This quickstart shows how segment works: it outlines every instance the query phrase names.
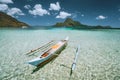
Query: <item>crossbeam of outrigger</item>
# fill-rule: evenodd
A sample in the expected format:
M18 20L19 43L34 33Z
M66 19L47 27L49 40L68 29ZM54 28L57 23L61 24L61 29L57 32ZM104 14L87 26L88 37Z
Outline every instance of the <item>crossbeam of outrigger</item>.
M25 54L27 54L27 55L37 52L43 48L45 48L45 49L51 45L54 44L54 40L51 41L43 45L36 49L32 50ZM45 51L45 50L44 49L44 51Z

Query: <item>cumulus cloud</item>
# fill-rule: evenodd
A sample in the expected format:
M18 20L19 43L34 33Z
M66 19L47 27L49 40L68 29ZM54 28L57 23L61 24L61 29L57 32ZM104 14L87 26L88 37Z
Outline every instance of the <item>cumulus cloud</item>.
M13 3L13 1L11 0L0 0L1 3L7 3L5 4L9 3Z
M98 20L103 20L107 18L108 17L102 16L104 15L100 15L95 18Z
M13 8L8 8L10 7L6 4L0 4L0 11L4 12L13 17L15 17L19 15L25 15L21 10L21 9L15 7Z
M30 9L32 7L29 5L25 5L24 8L26 9Z
M29 10L29 13L35 16L38 16L36 15L41 16L46 15L50 15L50 13L45 9L43 9L41 4L37 4L35 5L33 10Z
M56 16L56 18L59 18L64 19L68 17L69 16L71 16L71 14L63 11L61 11L59 15Z
M54 3L50 3L50 7L49 10L55 10L59 11L61 8L59 2L56 2L56 4Z
M12 9L8 9L7 14L13 16L14 17L15 16L22 15L26 15L18 8L10 8Z
M4 11L3 12L7 10L8 9L8 5L6 4L0 4L0 11Z

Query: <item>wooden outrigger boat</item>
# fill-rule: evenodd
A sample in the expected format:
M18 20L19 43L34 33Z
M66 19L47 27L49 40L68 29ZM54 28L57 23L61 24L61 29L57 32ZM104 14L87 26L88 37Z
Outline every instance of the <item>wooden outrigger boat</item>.
M54 45L50 47L51 48L41 54L40 55L40 56L32 60L28 61L28 63L34 66L39 66L43 64L43 65L50 61L51 60L63 50L66 46L69 38L67 36L64 40L60 40L59 42Z

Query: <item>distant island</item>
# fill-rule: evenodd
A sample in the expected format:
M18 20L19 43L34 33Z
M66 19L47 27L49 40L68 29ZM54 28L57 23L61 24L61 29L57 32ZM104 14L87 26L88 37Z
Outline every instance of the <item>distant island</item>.
M10 16L3 12L0 12L0 27L6 27L19 28L27 28L29 25L23 22L21 22L14 18Z
M68 18L63 22L59 22L54 25L53 26L57 28L64 27L72 28L79 29L110 29L112 27L108 26L99 26L101 25L95 26L90 26L82 24L78 21L74 21L73 19L69 18Z
M76 21L71 18L66 18L64 22L57 22L56 24L49 26L31 26L23 22L19 21L11 16L6 14L7 13L1 12L0 13L0 29L2 27L3 28L7 27L12 28L25 28L40 29L44 29L59 28L66 27L66 28L81 29L120 29L118 28L113 28L109 26L103 26L99 25L97 26L93 26L85 25L81 23L78 21Z

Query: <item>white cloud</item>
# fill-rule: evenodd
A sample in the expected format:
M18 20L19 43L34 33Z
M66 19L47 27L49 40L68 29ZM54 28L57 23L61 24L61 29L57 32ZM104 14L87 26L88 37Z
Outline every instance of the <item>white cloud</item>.
M18 15L25 15L20 9L15 7L13 8L8 8L10 7L6 4L0 4L0 11L2 11L8 14L9 15L13 16L14 17L18 17Z
M59 15L55 17L58 18L64 19L67 18L69 16L71 16L71 14L63 11L61 11Z
M9 15L14 16L12 17L16 16L21 15L26 15L18 8L12 8L8 10L7 13Z
M107 18L108 17L102 16L104 15L100 15L95 18L98 20L103 20Z
M0 4L0 11L6 11L8 9L8 5L6 4Z
M40 16L46 15L44 14L50 15L50 13L45 9L43 9L41 4L37 4L35 5L33 10L29 10L29 13L35 16L37 15Z
M24 8L26 9L30 9L32 7L29 5L25 5Z
M80 15L83 17L84 17L84 14Z
M1 3L13 3L13 1L11 0L0 0Z
M56 4L54 3L50 3L50 7L49 10L55 10L59 11L61 8L59 2L56 2Z

